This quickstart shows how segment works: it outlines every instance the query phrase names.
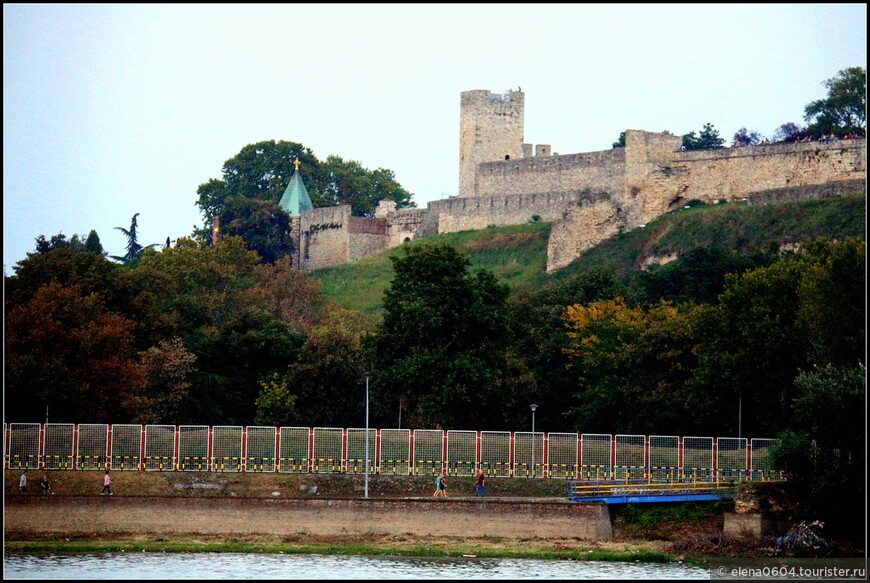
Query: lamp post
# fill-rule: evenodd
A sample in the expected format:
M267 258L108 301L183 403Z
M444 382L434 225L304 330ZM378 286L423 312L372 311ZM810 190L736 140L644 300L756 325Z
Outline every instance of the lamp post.
M535 478L535 451L536 447L535 430L535 412L537 408L537 404L531 404L530 408L532 412L532 452L531 461L532 477Z
M369 470L369 379L372 373L367 371L363 373L366 381L366 420L365 443L365 473L364 494L365 498L368 498Z

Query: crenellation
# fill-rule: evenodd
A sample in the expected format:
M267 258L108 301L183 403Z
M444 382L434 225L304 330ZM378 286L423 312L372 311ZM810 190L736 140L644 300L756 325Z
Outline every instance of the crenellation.
M681 152L681 137L665 133L625 130L625 147L593 152L566 154L551 153L550 145L525 143L523 138L524 94L516 90L495 94L485 89L461 92L459 195L429 202L426 209L397 209L393 201L381 200L373 217L351 217L349 206L314 209L290 220L298 248L295 264L306 271L357 260L374 252L433 234L486 228L491 225L513 225L538 220L552 223L548 249L548 272L566 266L587 249L616 234L637 228L693 199L709 202L748 200L750 204L844 195L866 186L866 143L864 139L837 140L827 143L785 143Z

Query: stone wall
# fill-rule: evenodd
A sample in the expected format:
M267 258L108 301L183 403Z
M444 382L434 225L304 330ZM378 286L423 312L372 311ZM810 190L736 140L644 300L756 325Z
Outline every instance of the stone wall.
M4 531L17 536L46 534L89 535L96 532L108 536L120 533L193 533L235 536L247 534L289 535L301 533L316 535L362 534L373 533L473 537L489 536L504 537L577 538L591 540L611 539L613 535L607 504L597 503L503 501L491 498L472 500L442 499L263 499L126 496L103 497L96 496L24 496L6 497L4 504Z
M542 193L593 188L615 191L623 189L625 176L625 157L624 148L579 154L534 157L530 158L480 164L477 186L477 196Z
M307 271L347 263L349 259L349 239L348 226L350 222L351 207L347 205L341 206L316 208L302 213L300 223L301 237L299 254L301 269Z
M559 219L567 205L577 199L581 191L576 190L557 192L545 192L530 194L508 194L471 197L458 197L430 202L428 208L430 214L437 218L437 233L457 232L467 230L483 229L491 225L510 225L523 224L532 220L536 214L542 221L551 222Z

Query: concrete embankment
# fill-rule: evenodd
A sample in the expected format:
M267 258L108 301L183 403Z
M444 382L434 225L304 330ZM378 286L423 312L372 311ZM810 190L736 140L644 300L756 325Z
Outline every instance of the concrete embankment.
M77 535L94 534L107 536L126 533L205 534L260 534L283 535L307 534L320 535L373 533L478 537L482 536L559 538L572 537L589 540L604 540L612 538L613 532L607 506L602 503L489 499L244 499L199 497L191 498L136 496L12 496L5 499L5 533L20 535Z

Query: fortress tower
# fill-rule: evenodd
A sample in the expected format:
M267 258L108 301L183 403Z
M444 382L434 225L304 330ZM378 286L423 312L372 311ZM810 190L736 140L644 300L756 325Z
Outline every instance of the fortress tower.
M479 163L524 158L524 92L510 90L501 94L494 94L486 90L473 90L461 92L460 130L460 160L459 197L477 197L477 173Z

